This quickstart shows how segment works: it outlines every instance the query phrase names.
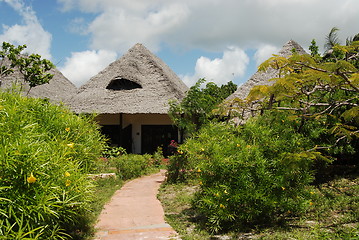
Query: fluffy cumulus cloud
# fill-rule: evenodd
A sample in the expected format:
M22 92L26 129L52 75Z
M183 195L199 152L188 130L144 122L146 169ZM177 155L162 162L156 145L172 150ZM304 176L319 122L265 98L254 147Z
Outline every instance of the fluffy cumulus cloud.
M309 46L312 39L316 39L319 47L323 49L326 34L334 27L341 29L339 36L343 39L358 32L357 25L359 21L359 0L270 0L230 0L226 1L218 0L123 0L119 1L109 0L57 0L64 12L79 11L85 13L89 13L93 16L80 24L86 28L78 28L78 34L88 34L91 49L104 49L122 54L137 42L142 43L152 51L156 51L161 49L162 44L186 51L193 49L223 53L223 59L209 59L204 56L197 60L194 75L182 77L188 85L192 85L198 78L203 77L221 84L243 74L248 64L248 58L242 50L256 49L254 60L257 65L278 51L284 43L291 39L295 40L305 48ZM237 48L228 48L228 46L237 46ZM74 23L80 19L74 19Z
M139 13L135 14L130 11L125 11L121 9L117 11L106 11L99 15L90 25L88 29L92 36L92 41L91 46L94 48L106 48L112 50L120 50L125 51L137 42L143 43L153 51L157 51L162 40L166 39L166 35L173 31L177 26L181 25L182 21L186 18L187 10L182 4L170 4L144 14ZM107 23L113 23L110 25Z
M187 19L188 11L187 6L179 1L149 0L125 0L121 1L103 0L58 0L62 5L64 11L69 11L73 9L77 9L84 12L96 14L96 17L88 23L87 31L91 37L91 48L96 49L105 49L120 52L124 52L138 42L143 43L153 51L159 50L161 41L165 39L168 34L174 31L179 26L183 25L183 21Z
M64 75L66 77L78 87L82 85L92 77L102 70L109 64L115 60L118 55L114 52L103 50L96 51L92 50L93 51L76 52L71 54L71 57L67 58L66 59L64 66L59 69Z
M36 14L31 7L27 6L20 0L3 0L7 3L17 12L22 19L23 24L17 24L10 26L6 25L2 25L3 31L0 35L0 42L6 41L16 45L21 45L26 44L27 46L26 52L32 53L36 53L40 54L43 58L51 59L51 55L50 50L51 45L52 35L44 29L38 20Z
M196 61L195 71L194 75L190 76L183 76L182 79L188 86L192 86L199 78L204 78L208 81L217 83L219 85L225 84L230 81L236 78L244 75L246 68L249 62L249 59L246 53L241 49L237 47L230 47L226 50L225 50L222 58L217 58L212 60L206 57L201 57Z
M220 51L231 45L239 46L243 48L252 47L259 47L265 44L280 47L291 38L308 47L312 38L316 38L319 45L323 45L325 36L334 25L342 30L341 34L346 37L355 34L357 30L356 26L359 19L359 1L353 0L270 0L230 0L226 1L216 0L150 0L125 0L121 1L105 0L57 0L62 4L64 12L73 9L93 13L97 16L89 22L88 32L91 36L91 46L96 49L106 49L115 51L126 50L137 42L142 42L152 50L157 50L162 42L171 45L181 46L185 48L199 48Z

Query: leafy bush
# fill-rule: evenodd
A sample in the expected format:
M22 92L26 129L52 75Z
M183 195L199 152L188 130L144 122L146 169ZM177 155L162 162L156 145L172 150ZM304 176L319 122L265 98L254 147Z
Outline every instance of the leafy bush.
M177 155L171 158L169 169L169 181L176 181L197 176L201 187L197 194L193 206L207 218L206 224L214 232L248 223L257 223L265 221L271 221L284 214L295 214L309 206L308 194L304 188L313 180L311 169L314 159L322 157L318 152L309 152L305 151L312 143L294 130L292 121L288 120L286 114L277 113L270 115L266 115L250 121L242 127L236 127L224 124L210 124L200 130L198 134L180 147Z
M151 165L153 165L157 167L160 167L158 166L162 165L162 161L164 157L163 155L163 151L162 147L158 146L156 151L152 154L152 158Z
M121 147L111 147L107 146L102 153L104 158L110 158L117 157L121 155L126 154L126 149L125 149Z
M150 166L151 166L151 159L152 161L151 155L146 154L144 155L130 154L126 154L114 159L118 173L123 180L131 179L134 178L139 177L144 174L148 171Z
M0 163L0 238L11 239L66 239L79 234L86 228L86 217L89 210L88 204L92 196L92 183L87 177L86 173L91 170L95 159L99 157L104 145L103 139L96 124L90 121L91 117L81 117L77 116L64 107L52 105L47 100L25 98L14 92L0 92Z

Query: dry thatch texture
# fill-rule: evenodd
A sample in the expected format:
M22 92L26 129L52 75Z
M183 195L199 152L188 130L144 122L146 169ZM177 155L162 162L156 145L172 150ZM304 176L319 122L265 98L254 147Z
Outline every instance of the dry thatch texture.
M76 86L67 79L60 71L55 68L48 72L54 75L50 82L46 84L41 85L34 87L28 92L29 88L28 84L24 82L24 78L21 73L17 70L5 77L1 78L1 89L11 89L15 85L24 93L22 94L30 97L41 98L47 98L54 103L58 103L62 102L68 104L70 99L76 94L77 90ZM5 60L2 64L8 64Z
M251 117L256 116L256 111L252 111L247 108L243 109L241 105L244 102L250 91L254 86L263 85L271 85L275 83L269 80L273 78L277 78L279 71L273 68L269 68L264 72L256 72L247 82L242 85L231 95L222 103L222 108L225 109L225 114L232 115L231 121L236 124L243 124ZM295 49L298 54L306 54L305 50L297 43L292 40L288 41L279 52L278 55L284 57L288 57L293 54L292 50ZM249 107L255 109L257 103L251 103Z
M112 114L119 113L126 113L130 114L143 113L153 113L166 114L169 108L168 104L169 100L179 100L183 98L188 88L164 62L153 54L141 44L136 44L122 57L109 65L109 66L92 78L80 88L78 93L72 100L71 108L78 113L108 113ZM125 79L130 81L132 85L139 85L143 88L138 88L127 90L117 90L107 89L111 81L117 79Z
M275 82L267 81L271 79L278 77L278 70L276 70L271 68L264 72L257 72L246 82L240 86L238 88L233 94L229 96L226 100L231 100L235 98L245 99L248 95L250 91L253 86L262 85L271 85ZM283 47L279 52L278 54L279 56L288 57L293 54L292 50L295 49L298 54L306 54L305 50L296 42L292 40L289 40Z

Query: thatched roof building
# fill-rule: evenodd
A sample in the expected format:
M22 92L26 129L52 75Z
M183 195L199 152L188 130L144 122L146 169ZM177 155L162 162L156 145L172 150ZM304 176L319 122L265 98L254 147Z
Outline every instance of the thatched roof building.
M171 140L180 140L180 136L177 128L173 126L173 123L168 114L170 100L180 100L185 97L186 92L188 88L164 62L152 53L141 44L136 44L124 55L119 59L112 63L102 71L93 77L78 90L78 94L71 99L71 108L77 113L95 113L99 114L96 119L102 127L102 132L110 138L111 144L124 147L128 152L139 153L153 153L159 145L165 150Z
M248 95L252 87L259 85L270 85L274 83L275 82L267 81L278 76L279 71L272 68L269 68L268 70L264 72L260 72L258 71L246 82L238 87L238 89L231 95L226 99L229 100L236 98L245 99ZM292 40L290 40L285 44L279 52L278 55L284 57L288 57L293 54L293 48L299 54L306 54L305 50L296 42Z
M92 78L80 88L78 93L72 100L72 109L78 113L89 113L94 112L102 114L108 114L125 113L129 114L148 113L167 114L169 107L168 102L172 99L178 100L183 98L188 88L166 64L141 44L136 44L122 57L109 65L109 66Z
M58 70L56 68L49 70L49 73L53 74L53 78L48 83L34 87L29 91L29 84L24 82L24 78L20 71L15 69L14 72L1 79L1 89L9 89L15 86L19 88L23 93L23 95L26 95L30 97L41 98L45 98L49 99L52 103L58 103L62 102L68 104L70 99L76 94L77 90L76 86L71 82ZM4 58L3 64L8 64Z

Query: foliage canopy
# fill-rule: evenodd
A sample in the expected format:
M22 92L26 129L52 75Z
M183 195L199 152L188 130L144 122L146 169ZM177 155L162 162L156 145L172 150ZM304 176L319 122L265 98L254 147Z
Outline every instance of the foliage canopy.
M180 103L176 102L170 102L170 107L169 114L172 119L176 125L190 135L196 131L204 124L209 122L213 116L212 111L214 108L237 89L237 85L230 81L226 84L219 87L214 82L208 82L204 88L200 87L207 81L204 79L199 79L194 86L191 87L186 96Z

